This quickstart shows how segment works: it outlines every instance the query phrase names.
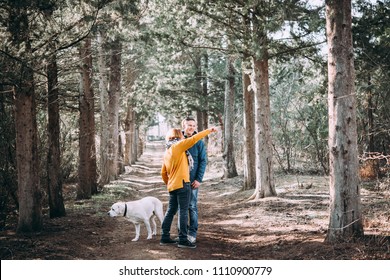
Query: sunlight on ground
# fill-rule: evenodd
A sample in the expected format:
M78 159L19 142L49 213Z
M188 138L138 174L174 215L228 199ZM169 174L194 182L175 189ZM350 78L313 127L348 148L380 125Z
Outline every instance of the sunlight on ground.
M154 256L159 256L156 258L161 259L171 259L170 257L171 253L170 251L154 250L148 250L146 251L150 253Z

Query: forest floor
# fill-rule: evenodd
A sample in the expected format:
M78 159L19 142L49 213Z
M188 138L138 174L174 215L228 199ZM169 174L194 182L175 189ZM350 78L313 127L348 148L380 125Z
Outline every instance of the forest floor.
M156 144L149 144L137 163L133 166L118 180L104 187L99 194L88 200L75 200L75 185L64 186L67 216L61 218L49 219L45 208L44 230L38 234L20 235L15 233L16 223L10 223L0 233L0 256L2 260L133 260L189 259L200 260L253 260L257 259L278 260L390 260L390 190L389 183L384 187L377 182L365 185L362 192L365 237L353 243L328 244L324 242L328 225L328 209L329 199L327 178L319 176L276 175L276 189L279 196L255 201L247 201L253 191L240 191L242 184L242 176L230 179L221 179L222 163L218 158L210 157L205 180L200 187L199 198L199 228L196 249L181 249L174 246L159 246L160 233L151 240L146 240L146 228L141 224L141 236L138 242L131 242L135 235L135 227L123 218L111 218L106 214L114 202L135 200L147 196L156 196L162 201L166 211L168 194L159 174L163 150ZM172 237L176 236L176 226L174 221L172 228Z

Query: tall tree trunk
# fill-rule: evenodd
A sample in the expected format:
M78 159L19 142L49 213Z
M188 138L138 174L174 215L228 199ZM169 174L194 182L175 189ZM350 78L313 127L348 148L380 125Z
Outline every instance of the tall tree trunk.
M351 27L352 23L351 12L351 0L326 0L326 23L328 46L328 96L329 118L329 140L330 162L330 218L326 241L331 243L336 242L352 241L354 237L363 236L363 230L358 172L357 132L356 115L356 99L354 85L354 67L352 37Z
M97 184L96 179L97 175L96 168L95 133L94 108L94 95L92 85L92 63L91 42L91 38L86 38L80 49L80 55L82 63L81 70L81 78L79 104L80 115L79 132L79 182L77 190L77 199L87 199L91 197L91 195L97 193Z
M49 205L50 218L66 216L62 190L61 158L60 147L60 119L59 106L58 73L56 55L54 54L49 59L47 71L48 87L48 148L47 171Z
M108 81L107 68L105 48L105 33L99 30L97 37L98 53L98 67L99 73L98 78L99 82L100 104L100 172L101 172L99 184L102 185L108 184L110 181L110 175L108 151L109 133L108 125L109 121L108 112Z
M197 128L198 131L200 131L204 130L204 125L203 127L204 122L203 117L204 119L204 115L202 111L200 110L202 109L198 109L196 112ZM207 138L206 136L205 138Z
M132 103L128 102L126 119L125 120L125 139L126 137L125 145L125 155L124 159L125 165L129 165L128 166L132 165L135 161L133 162L134 155L133 152L133 145L135 130L135 111L133 110Z
M16 151L18 187L19 209L19 216L17 232L36 232L42 230L42 194L40 188L38 145L38 137L36 117L36 107L34 77L33 69L23 61L20 66L20 84L14 88L15 94L14 102L15 106ZM32 54L29 36L29 31L28 10L19 6L10 8L9 29L12 35L13 45L17 48L21 49L25 48L24 56L26 61L31 60Z
M255 151L255 123L254 100L254 93L251 87L251 81L250 76L252 69L250 64L245 57L242 67L243 98L244 116L244 156L243 171L244 175L243 190L255 189L256 185L256 159L254 151Z
M222 137L224 137L225 130L224 117L220 112L218 115L218 119L219 125L221 129L222 133ZM224 151L224 145L225 147L224 139L221 144L221 149L220 151L223 155Z
M119 130L118 137L118 172L119 174L123 174L125 172L124 157L124 148L122 136L122 134ZM118 126L119 127L121 127L120 123Z
M266 36L261 34L259 37L259 42L262 49L262 58L253 58L253 88L255 95L255 146L256 168L256 188L254 193L251 198L257 199L266 197L277 196L274 184L273 163L273 156L272 137L270 121L271 114L270 109L269 83L268 64L268 58L266 40Z
M368 137L366 141L367 141L367 152L375 152L374 130L374 110L375 110L373 102L373 97L371 83L371 76L372 75L368 74L368 89L366 94L367 112L367 118L368 116L367 123L367 133Z
M110 181L117 179L118 175L118 137L119 101L119 97L121 86L121 42L117 39L111 43L111 51L110 72L108 109L109 123L108 125L109 129L109 138L108 149L109 159Z
M19 217L17 232L35 232L42 230L42 194L40 189L39 166L39 162L37 142L38 142L36 116L36 112L35 93L33 77L33 71L28 65L23 65L21 71L21 78L22 84L16 90L15 100L16 150L18 181Z
M131 164L135 164L139 157L139 137L139 128L136 124L135 126L133 135L132 146L132 154L133 152L132 160Z
M234 127L233 128L234 120L234 99L235 91L234 68L232 58L228 56L227 61L226 69L227 77L225 88L225 93L224 116L224 150L223 154L224 164L224 178L232 178L238 175L237 173L234 155L233 135Z
M134 137L136 121L136 115L135 111L133 107L134 105L132 93L128 93L127 97L127 102L126 115L124 123L125 129L125 138L124 161L124 165L130 166L133 162L133 152L132 145ZM127 67L124 72L126 76L124 80L126 82L125 87L128 89L132 87L137 77L137 73L135 64L131 62L127 62Z
M204 108L201 112L201 122L198 121L198 131L202 131L208 127L208 111L209 107L208 102L208 94L209 96L208 89L208 55L206 52L203 56L202 64L202 103ZM208 145L209 138L205 136L204 140L206 149L207 149Z
M200 102L200 106L197 109L196 113L197 127L197 131L202 131L208 127L208 112L207 114L208 106L208 98L207 77L208 57L207 53L203 55L199 55L195 64L197 69L195 78L196 82L196 88L200 90L198 94ZM203 140L205 143L206 148L208 144L208 137L205 137Z

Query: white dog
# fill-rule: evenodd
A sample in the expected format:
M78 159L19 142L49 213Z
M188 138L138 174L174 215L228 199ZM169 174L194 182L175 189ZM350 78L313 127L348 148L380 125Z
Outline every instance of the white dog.
M162 202L158 199L154 197L149 196L136 201L124 202L118 202L112 205L111 210L107 213L111 217L122 216L124 217L135 225L136 235L132 241L138 241L140 234L140 223L143 222L147 229L148 234L147 239L151 239L152 235L156 235L157 231L157 227L155 219L156 215L162 225L163 218L163 206ZM151 218L153 225L153 232L151 229L150 222Z

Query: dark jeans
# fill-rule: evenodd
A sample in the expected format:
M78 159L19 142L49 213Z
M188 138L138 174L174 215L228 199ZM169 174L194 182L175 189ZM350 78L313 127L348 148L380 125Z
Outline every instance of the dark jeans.
M199 187L195 189L191 188L190 194L189 209L189 225L187 226L188 234L188 235L192 236L196 238L197 234L198 226L198 210L197 206L198 194ZM180 215L178 218L178 231L180 231ZM179 211L179 216L180 214L180 209Z
M179 215L179 222L180 226L179 235L179 240L183 242L187 241L187 236L188 228L187 230L188 216L189 204L191 193L191 188L190 183L183 183L183 188L178 189L171 192L169 192L169 202L167 211L162 224L162 235L161 239L166 240L170 238L170 231L172 222L175 215L180 208Z
M197 209L198 192L199 188L195 188L197 189L191 189L191 196L189 206L189 230L188 234L196 238L197 234L198 226L198 207Z

